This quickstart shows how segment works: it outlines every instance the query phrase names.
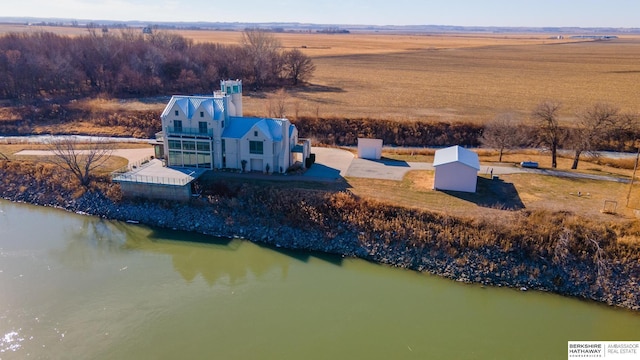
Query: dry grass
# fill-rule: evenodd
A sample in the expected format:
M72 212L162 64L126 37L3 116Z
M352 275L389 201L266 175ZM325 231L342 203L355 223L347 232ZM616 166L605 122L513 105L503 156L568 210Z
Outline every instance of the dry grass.
M562 114L567 125L571 122L577 111L596 102L609 102L627 111L639 112L640 107L635 98L635 89L640 77L640 70L636 60L640 54L640 37L626 36L614 41L592 41L580 42L549 40L547 35L508 35L500 36L468 34L424 35L375 34L358 33L345 35L307 34L276 34L285 47L298 47L314 59L317 69L311 86L291 92L290 115L295 112L304 116L368 117L401 120L421 119L484 122L499 112L512 111L527 116L532 108L543 99L555 99L565 104ZM179 33L200 42L215 42L238 44L242 35L238 32L219 32L191 31ZM245 112L255 115L265 114L267 101L261 96L248 96L245 102Z
M79 121L77 122L73 122L51 125L35 125L31 131L35 134L69 134L71 135L76 134L80 135L91 134L95 136L118 137L133 137L135 131L124 126L106 126L98 125L92 122L84 121Z
M636 91L640 78L640 67L636 59L640 56L640 37L628 35L612 41L596 41L550 40L546 34L526 35L461 34L431 35L360 33L337 35L301 33L275 34L287 48L299 48L313 58L317 68L311 86L292 91L288 114L306 116L366 117L399 120L423 120L483 122L500 112L512 111L526 117L535 105L545 99L559 100L565 105L561 114L566 124L570 124L578 110L598 102L609 102L626 111L640 112ZM243 33L234 31L175 31L197 42L213 42L227 44L239 44ZM0 33L8 31L51 31L72 36L87 33L85 28L0 26ZM267 101L263 95L247 92L244 107L246 113L252 115L266 115ZM128 106L147 108L148 104L124 104ZM108 104L97 104L101 107L112 106Z
M514 188L518 199L526 209L534 210L565 211L600 221L621 221L636 218L636 209L640 209L640 185L634 185L628 208L626 204L626 199L629 189L629 184L592 180L563 178L532 174L517 174L503 175L494 183L484 175L479 177L478 193L470 194L436 191L432 189L434 171L410 171L401 182L386 180L376 180L356 178L348 178L350 189L355 195L407 207L424 209L456 216L491 219L508 218L515 214L502 208L501 204L513 203L511 198L502 198L493 191L493 186ZM605 199L617 202L616 213L612 215L602 213Z
M556 99L564 104L562 115L569 123L578 110L597 102L610 102L628 111L640 111L640 106L636 100L636 85L640 80L640 69L636 60L640 53L640 43L636 38L614 42L592 42L572 44L493 46L444 50L424 50L387 54L342 56L315 59L317 70L313 82L334 91L295 94L310 102L307 106L319 106L322 116L334 115L397 119L423 119L483 122L500 112L513 111L526 117L534 106L544 99Z
M134 100L122 100L99 98L92 98L90 99L82 99L74 102L69 108L84 110L94 112L139 111L161 111L164 107L164 102L145 102L133 99ZM166 98L158 99L160 101L169 100L168 95Z
M535 210L568 211L579 215L604 221L637 218L640 213L634 209L640 209L640 186L636 183L631 192L629 207L626 206L630 185L605 181L574 179L532 174L500 175L500 181L506 184L512 184L525 208ZM478 195L464 196L432 190L434 171L410 171L405 177L403 182L349 178L349 182L354 193L360 196L380 199L387 202L463 216L492 218L510 215L493 204L491 197L497 196L484 186L490 182L479 180ZM623 162L609 159L600 159L596 162L582 160L578 169L573 172L631 177L633 160L625 160L626 169L611 167L608 163ZM522 161L538 161L542 168L549 168L550 155L532 150L505 154L501 166L515 165ZM397 149L383 152L385 157L407 161L417 161L432 162L434 149ZM495 151L479 150L479 157L483 165L497 164L498 156ZM617 202L616 214L612 215L601 213L605 200ZM569 156L558 157L558 170L569 171L572 160ZM488 179L488 174L480 174L480 179Z
M53 158L48 156L14 155L23 150L49 150L48 145L30 144L0 144L0 160L7 158L8 160L31 163L40 164L52 163ZM97 169L96 174L101 175L108 174L127 165L129 160L118 156L111 156L101 167ZM127 149L148 148L149 144L139 143L121 143L114 145L119 149ZM86 148L80 144L78 145L78 149Z

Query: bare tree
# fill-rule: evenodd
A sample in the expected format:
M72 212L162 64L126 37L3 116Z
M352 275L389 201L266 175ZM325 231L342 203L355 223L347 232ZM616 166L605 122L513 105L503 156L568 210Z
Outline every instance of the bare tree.
M512 113L503 113L498 115L490 122L486 124L480 140L483 146L496 149L499 151L499 162L502 162L504 150L516 148L522 146L526 143L526 135L522 129L522 122Z
M585 152L593 155L597 155L597 151L615 130L619 122L619 110L615 107L611 105L603 103L596 103L596 104L582 111L578 116L578 121L575 129L571 130L570 142L574 150L574 157L571 169L577 169L580 157Z
M252 74L255 85L259 88L268 81L269 77L275 74L274 66L278 65L280 56L279 51L281 47L281 42L272 34L262 29L246 29L243 34L242 44L251 65Z
M604 145L616 150L617 151L634 151L637 149L636 145L640 131L640 114L631 112L622 112L618 114L616 125L609 134L609 136Z
M72 138L65 137L63 138L58 138L49 142L49 148L53 155L53 163L59 166L66 171L71 174L79 181L82 186L87 187L90 183L93 171L104 164L111 156L114 148L112 144L100 140L90 141L87 143L80 144Z
M284 53L284 67L285 77L291 80L293 85L298 85L299 82L304 82L311 78L316 68L311 59L311 58L298 49L293 49Z
M286 109L287 101L289 97L285 89L281 88L273 94L269 96L269 99L267 105L267 109L270 116L277 118L286 118Z
M557 168L557 149L566 138L566 132L559 124L558 114L562 104L558 102L548 100L542 102L533 110L532 115L533 118L537 123L539 130L539 137L541 144L548 146L551 152L552 160L552 168Z

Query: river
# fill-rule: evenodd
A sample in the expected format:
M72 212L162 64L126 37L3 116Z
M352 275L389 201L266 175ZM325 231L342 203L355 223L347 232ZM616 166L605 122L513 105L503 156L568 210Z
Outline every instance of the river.
M0 201L0 359L432 359L567 359L567 340L640 340L640 313L546 293L464 284L434 276L373 264L361 260L267 248L246 241L221 239L109 221L48 208Z

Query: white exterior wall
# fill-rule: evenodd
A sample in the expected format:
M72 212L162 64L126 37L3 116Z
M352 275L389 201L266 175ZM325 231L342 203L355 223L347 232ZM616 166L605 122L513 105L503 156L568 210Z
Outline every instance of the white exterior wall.
M473 168L458 162L449 163L437 166L435 172L434 189L439 190L446 190L467 192L476 193L477 177L477 170Z
M277 153L279 160L276 170L278 172L280 167L285 171L291 166L292 160L292 155L291 151L292 147L290 144L291 139L289 134L291 125L290 121L286 119L282 119L285 121L282 125L282 140L280 144L280 150L278 154ZM296 136L295 131L292 137Z
M382 139L376 139L358 138L358 156L359 158L375 160L380 160L381 156L383 141Z
M221 82L222 92L218 92L213 96L202 97L174 96L161 116L162 126L165 132L164 139L164 152L168 166L184 167L185 152L204 153L204 150L178 149L170 149L168 141L180 141L181 146L186 141L200 142L207 141L211 144L208 154L211 158L209 168L217 168L242 169L242 160L246 161L245 171L265 171L268 163L270 172L276 172L285 171L290 167L294 160L291 150L297 143L298 131L287 119L268 119L271 134L262 133L265 124L253 126L242 138L237 138L244 130L242 126L238 126L235 122L242 122L242 85L240 80L228 80ZM200 101L204 99L214 100L214 106L213 113L209 113L208 106L203 101L196 109L190 108L190 114L184 113L178 102L188 99L191 105L195 105L195 101ZM250 141L263 141L263 154L250 154ZM182 120L183 134L172 134L167 130L174 127L173 120ZM232 125L232 121L236 126L229 133L232 138L221 138L226 128ZM195 167L203 163L209 163L209 159L196 156L196 165L185 164ZM207 123L207 134L199 134L199 125L201 121ZM281 125L273 125L273 120L281 121ZM221 150L223 139L225 143L225 151ZM255 121L260 119L248 118L247 121ZM254 131L258 131L258 136L254 136ZM278 126L282 126L280 135ZM205 115L200 118L200 111ZM279 141L271 141L272 137ZM229 116L236 116L231 120ZM291 136L289 132L293 128ZM177 109L178 115L174 114Z
M241 162L240 139L229 139L225 139L226 155L226 167L232 169L241 169Z
M255 171L264 172L267 164L269 164L270 170L274 169L274 165L273 160L274 156L273 149L273 141L267 138L266 134L264 134L258 126L254 126L241 141L240 148L240 160L247 160L246 171ZM258 141L263 143L263 154L250 154L250 141ZM261 168L253 168L251 164L257 162L254 160L262 160ZM257 136L255 135L257 131Z
M221 91L222 91L231 96L231 102L232 106L226 107L225 108L229 109L229 115L232 116L243 117L242 94L242 80L222 80L221 83Z

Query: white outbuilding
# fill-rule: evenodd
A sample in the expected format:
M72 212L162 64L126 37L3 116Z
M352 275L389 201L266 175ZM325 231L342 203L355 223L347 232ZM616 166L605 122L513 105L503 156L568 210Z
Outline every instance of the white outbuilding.
M382 149L383 141L384 140L380 139L358 138L358 157L364 159L377 160L381 159L381 155Z
M478 155L474 152L456 145L435 151L434 164L435 172L434 189L439 190L446 190L468 192L476 193L477 178L477 174L480 169Z

